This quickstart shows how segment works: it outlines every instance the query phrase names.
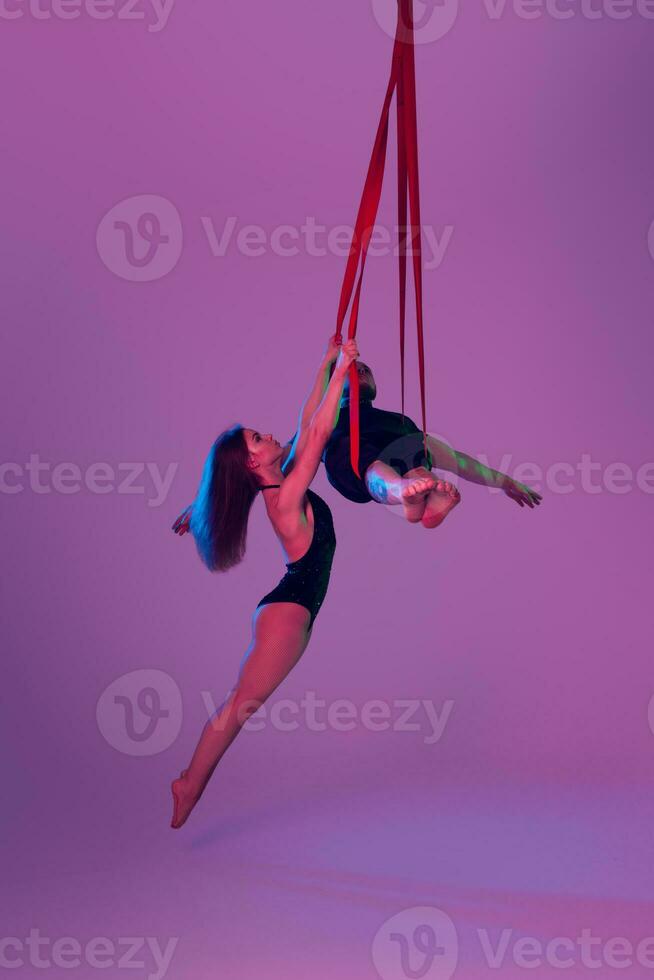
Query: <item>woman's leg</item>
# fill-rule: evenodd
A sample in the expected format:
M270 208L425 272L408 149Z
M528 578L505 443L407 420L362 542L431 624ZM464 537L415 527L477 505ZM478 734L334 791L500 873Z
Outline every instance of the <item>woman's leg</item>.
M237 680L221 706L205 725L189 766L171 786L175 803L172 827L181 827L201 795L219 761L246 721L266 700L285 678L304 652L311 636L309 610L295 603L275 602L260 607L253 616L253 639L241 663Z

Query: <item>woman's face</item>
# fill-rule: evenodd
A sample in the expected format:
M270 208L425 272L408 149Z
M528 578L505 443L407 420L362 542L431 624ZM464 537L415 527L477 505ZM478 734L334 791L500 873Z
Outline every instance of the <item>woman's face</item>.
M273 464L283 455L283 449L278 441L274 439L271 433L263 434L257 430L249 429L245 429L244 433L247 446L251 459L257 463L259 468L264 468Z

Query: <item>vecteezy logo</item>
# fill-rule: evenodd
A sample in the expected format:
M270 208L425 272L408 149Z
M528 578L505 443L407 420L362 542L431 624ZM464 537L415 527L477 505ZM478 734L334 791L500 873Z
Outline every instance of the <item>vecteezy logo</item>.
M141 669L121 676L108 685L98 700L96 715L98 726L105 740L119 751L132 756L149 756L164 751L173 743L180 731L182 719L182 706L180 690L174 680L164 671L153 669Z
M454 924L446 913L436 907L415 907L402 911L383 923L374 938L372 946L372 957L374 966L382 980L407 980L417 978L421 980L450 980L456 968L458 960L458 938Z
M180 257L182 249L183 234L180 216L174 205L165 198L154 195L142 195L127 199L115 205L102 219L97 229L96 242L99 255L105 265L117 276L130 281L148 282L162 278L174 268Z
M459 0L416 0L413 13L414 25L414 39L416 44L430 43L438 40L446 35L453 27L458 15ZM397 28L398 6L397 0L372 0L374 16L381 27L390 37L395 37Z

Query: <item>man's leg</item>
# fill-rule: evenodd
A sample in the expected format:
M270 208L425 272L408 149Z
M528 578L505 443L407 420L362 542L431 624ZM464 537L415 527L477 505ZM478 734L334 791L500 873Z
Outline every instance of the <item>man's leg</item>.
M460 501L460 496L458 491L451 483L437 479L436 486L432 491L425 495L416 507L415 513L420 515L418 519L425 528L432 529L440 525L448 514ZM407 472L407 477L431 476L430 471L423 467L418 467Z
M430 530L440 525L445 519L451 510L460 503L460 495L458 489L452 484L446 481L438 480L436 488L426 496L421 519L422 526Z
M411 523L417 524L421 522L424 515L427 504L432 495L437 492L438 481L430 471L424 467L416 467L406 472L406 479L416 479L430 482L435 485L424 494L420 494L418 498L405 503L405 517Z
M411 523L419 523L423 515L426 498L437 485L437 480L424 467L409 471L404 479L397 471L382 461L377 459L365 470L365 482L369 493L374 500L381 503L403 506L406 519Z

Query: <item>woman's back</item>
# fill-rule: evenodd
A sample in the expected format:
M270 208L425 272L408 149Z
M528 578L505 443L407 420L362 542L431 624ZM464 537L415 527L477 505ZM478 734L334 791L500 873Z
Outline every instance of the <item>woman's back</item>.
M331 562L336 543L332 514L326 502L311 488L307 488L301 507L297 512L278 511L275 506L275 499L267 503L268 516L285 553L287 566L296 565L306 557L310 556L312 560L318 559L322 563ZM262 487L263 491L281 486L273 484Z

